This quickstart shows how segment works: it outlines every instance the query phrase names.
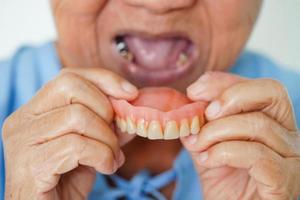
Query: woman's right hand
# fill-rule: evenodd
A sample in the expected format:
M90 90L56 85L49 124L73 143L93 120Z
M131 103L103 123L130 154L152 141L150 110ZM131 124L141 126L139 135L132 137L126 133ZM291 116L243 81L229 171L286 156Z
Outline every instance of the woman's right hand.
M96 171L105 174L114 173L124 162L124 155L119 147L132 138L120 138L111 127L114 113L107 96L129 100L135 98L138 92L136 88L128 82L114 73L104 69L89 69L64 69L58 77L43 87L31 101L12 114L5 122L3 128L3 138L6 167L6 199L86 199L94 183Z

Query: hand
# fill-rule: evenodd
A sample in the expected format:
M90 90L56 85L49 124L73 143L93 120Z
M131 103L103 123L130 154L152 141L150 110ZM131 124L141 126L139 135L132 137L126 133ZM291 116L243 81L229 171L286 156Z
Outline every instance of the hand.
M103 69L88 69L64 69L56 79L49 82L46 86L42 88L32 100L13 114L5 121L3 129L3 139L6 162L6 199L86 199L93 186L96 171L105 174L110 174L116 171L124 162L124 155L119 147L132 138L121 138L116 135L110 126L112 122L114 113L106 95L130 100L137 96L137 89L125 80L113 73Z
M211 101L205 112L208 123L204 126L198 135L183 139L182 142L191 154L200 178L202 182L205 199L212 200L224 199L237 200L254 199L275 200L298 199L300 192L300 139L296 125L292 106L285 88L277 81L269 79L248 80L237 76L219 72L212 72L205 75L188 88L188 96L194 100L204 100Z

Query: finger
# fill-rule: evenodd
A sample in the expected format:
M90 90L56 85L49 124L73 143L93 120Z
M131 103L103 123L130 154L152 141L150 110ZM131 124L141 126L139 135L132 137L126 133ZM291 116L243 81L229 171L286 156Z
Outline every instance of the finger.
M294 141L299 140L297 135L287 134L288 131L274 120L270 118L263 113L259 112L252 112L254 113L249 113L229 116L227 117L212 121L208 123L203 127L198 135L192 136L183 140L187 149L191 151L196 152L203 151L218 143L223 142L236 140L253 141L263 144L271 149L277 153L285 157L292 157L300 155L299 149L299 143Z
M109 100L104 94L91 83L87 81L79 76L75 74L68 73L61 75L49 83L40 91L37 94L29 103L25 108L30 114L37 115L48 112L55 109L60 108L67 105L74 104L81 104L87 107L96 113L101 117L107 122L110 123L113 119L113 110Z
M123 134L125 133L121 131L116 125L115 123L114 125L114 131L116 134L119 141L119 145L122 147L131 141L136 137L138 136L135 134Z
M37 186L40 192L46 192L54 188L58 183L60 176L75 169L80 165L82 165L94 168L97 171L104 174L111 174L115 172L119 166L123 165L124 159L118 162L114 158L113 154L111 150L108 146L104 144L88 138L75 134L69 134L62 137L37 146L35 147L34 151L38 153L35 156L35 161L31 169L32 174L35 179Z
M103 68L75 68L77 69L71 68L67 68L62 72L65 73L73 73L78 75L88 80L98 87L98 88L106 94L113 97L122 99L131 100L137 97L138 91L136 87L126 80L120 76L113 72Z
M284 159L274 152L267 147L259 143L238 141L231 141L229 142L223 142L215 145L210 148L206 151L194 156L193 158L196 164L210 169L222 167L226 166L241 169L247 170L250 176L255 179L258 183L262 184L267 187L275 188L282 184L285 184L286 179L286 175L288 168Z
M37 145L63 136L72 133L80 135L97 141L105 144L111 149L114 154L117 160L120 156L121 152L117 136L115 134L106 122L90 110L87 108L79 104L73 104L68 106L57 109L39 116L34 119L34 123L32 123L28 129L29 129L31 133L28 137L28 145Z
M208 120L213 120L222 117L239 113L243 112L260 111L260 110L269 116L277 121L290 131L296 131L296 126L294 114L293 109L290 102L288 94L284 86L277 81L269 79L256 79L258 80L245 81L237 83L228 88L220 97L209 105L205 113Z
M215 71L214 72L210 71L212 72L207 72L203 75L194 83L187 88L187 96L192 100L196 101L200 100L209 101L215 100L218 97L228 88L236 83L247 80L247 79L231 74L223 72Z

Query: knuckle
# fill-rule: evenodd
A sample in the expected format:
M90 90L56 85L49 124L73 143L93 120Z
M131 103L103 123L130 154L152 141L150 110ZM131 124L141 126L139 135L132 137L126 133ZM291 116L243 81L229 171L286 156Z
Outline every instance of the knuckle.
M78 75L68 72L67 72L60 74L60 76L56 79L54 81L55 88L59 89L59 91L63 93L63 94L67 92L67 95L70 92L75 90L75 88L77 88L79 84L79 80Z
M221 98L225 103L227 100L231 100L234 95L235 97L235 92L236 94L235 90L240 87L240 84L239 83L235 85L231 87L230 87L224 91L222 95L221 94Z
M270 85L276 89L279 90L283 90L284 88L280 81L273 79L264 79L266 83Z
M69 72L65 72L63 73L62 73L58 76L57 81L60 83L64 85L68 85L73 83L74 79L75 79L78 77L74 74Z
M114 83L120 84L123 80L124 79L115 73L109 70L105 69L100 69L102 70L101 73L104 80L109 82Z
M285 87L280 81L273 79L264 79L262 84L267 84L272 90L271 92L275 95L280 95L285 96L287 95L287 91Z
M69 107L69 111L65 119L71 129L75 129L80 132L86 131L85 130L88 123L88 122L92 120L91 117L89 110L82 105L80 104L73 104Z
M101 99L99 98L100 107L99 105L98 109L99 107L99 113L100 117L102 117L106 122L110 122L112 121L114 116L114 112L111 104L107 97L101 94Z
M252 135L256 137L257 132L258 133L261 133L263 131L268 131L267 129L270 127L272 127L272 123L266 115L262 112L254 112L250 114L248 114L248 116L247 121L250 125L252 129L251 132L252 133L256 135ZM255 139L257 138L252 138Z
M255 150L256 148L257 154L257 158L260 160L264 160L266 156L267 151L267 147L265 145L258 143L253 143ZM253 147L248 147L251 148Z
M112 107L110 103L108 101L106 105L104 105L103 112L102 110L103 114L103 118L106 119L107 122L111 122L113 120L114 116L114 112Z
M3 139L9 138L8 137L12 131L14 126L14 119L13 115L10 115L10 116L6 118L3 124L2 131L2 135Z
M216 153L217 153L219 158L218 158L221 164L226 164L232 155L231 150L232 147L231 142L226 142L224 143L219 145L219 149L218 147Z
M22 118L19 113L18 111L17 111L13 113L4 120L2 128L2 136L3 140L5 140L12 136L14 132L16 132L19 128L20 124L22 124Z
M109 70L102 68L103 69L99 69L101 70L100 73L104 75L103 76L109 77L112 78L117 78L118 76L113 72Z
M86 145L86 143L82 136L81 136L77 134L69 134L71 135L67 136L66 140L70 142L71 145L70 146L71 149L70 150L72 153L73 151L76 156L77 156L77 160L79 160L81 155L82 155L82 152L84 152Z

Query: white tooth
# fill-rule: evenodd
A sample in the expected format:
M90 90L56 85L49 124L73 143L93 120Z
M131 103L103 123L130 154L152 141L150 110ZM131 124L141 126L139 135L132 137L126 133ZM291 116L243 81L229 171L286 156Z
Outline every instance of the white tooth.
M188 60L188 56L184 53L181 53L179 56L178 61L177 59L176 65L177 67L181 67L186 64Z
M152 140L161 139L163 139L163 135L161 126L159 122L157 121L151 121L148 128L148 138Z
M178 126L176 121L170 121L168 122L167 122L165 127L164 134L164 139L167 140L175 139L179 138L179 131Z
M189 135L190 134L189 121L187 119L183 119L182 121L181 119L180 128L180 137L185 137Z
M196 116L194 117L193 118L191 124L191 134L198 134L200 130L200 127L199 118L200 117Z
M127 125L125 120L124 119L120 119L120 129L122 132L126 132L127 128Z
M139 121L138 119L137 128L137 135L141 136L142 137L147 137L147 125L144 119L140 119Z
M118 128L120 128L120 119L117 115L115 118L115 123Z
M120 51L121 56L130 62L132 62L134 57L133 58L133 54L130 52L126 51L122 51L121 53Z
M136 125L134 121L132 119L128 118L127 119L127 133L131 134L135 134L136 132Z

